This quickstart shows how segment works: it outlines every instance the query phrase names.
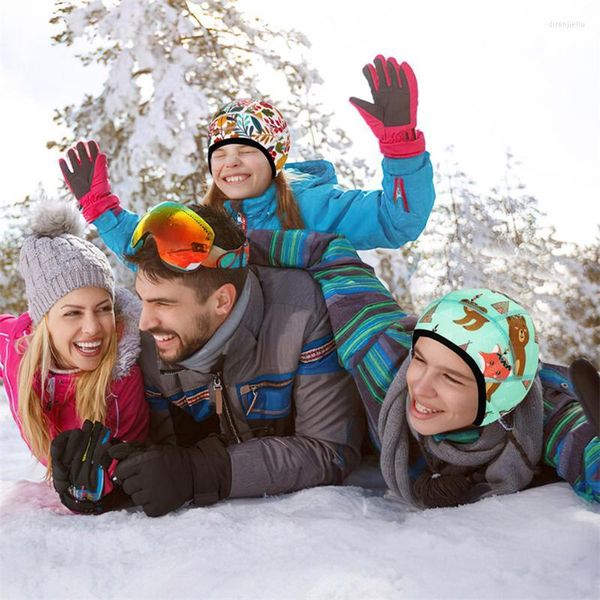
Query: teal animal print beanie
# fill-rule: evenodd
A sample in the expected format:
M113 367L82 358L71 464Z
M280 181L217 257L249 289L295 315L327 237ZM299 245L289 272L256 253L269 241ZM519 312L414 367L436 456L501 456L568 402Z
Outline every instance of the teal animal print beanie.
M499 421L524 399L532 385L538 369L539 348L533 320L525 308L504 294L487 288L456 290L431 303L419 318L413 334L413 348L420 336L429 337L443 344L461 356L473 371L478 385L479 397L478 413L473 425L482 426Z

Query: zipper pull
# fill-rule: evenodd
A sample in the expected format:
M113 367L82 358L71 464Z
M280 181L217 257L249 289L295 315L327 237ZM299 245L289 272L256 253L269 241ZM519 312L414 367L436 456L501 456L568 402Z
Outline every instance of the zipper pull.
M217 415L221 415L223 411L223 388L220 376L218 373L213 375L213 389L215 393L215 406Z
M44 401L45 399L45 407L46 411L50 411L53 407L55 396L55 382L54 375L48 378L45 388Z
M257 386L252 384L249 386L253 395L251 403L248 408L246 412L246 416L248 416L250 412L251 412L258 397Z

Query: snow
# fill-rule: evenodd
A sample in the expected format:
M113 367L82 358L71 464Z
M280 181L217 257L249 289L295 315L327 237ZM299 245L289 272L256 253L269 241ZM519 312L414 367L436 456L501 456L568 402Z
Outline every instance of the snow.
M35 466L13 423L4 395L0 390L0 597L15 600L24 598L231 599L367 599L494 598L592 599L600 597L600 510L579 500L566 484L556 484L455 509L413 511L385 493L379 473L373 464L363 466L346 486L317 488L277 497L228 501L206 508L186 508L161 518L150 519L137 509L90 517L72 515L63 508L52 489L42 481L43 470Z

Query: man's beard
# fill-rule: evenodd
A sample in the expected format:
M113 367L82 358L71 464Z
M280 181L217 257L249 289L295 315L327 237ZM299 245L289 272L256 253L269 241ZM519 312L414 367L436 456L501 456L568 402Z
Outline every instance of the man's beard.
M202 348L209 341L212 336L209 317L205 314L200 314L196 321L196 328L190 335L186 335L185 339L175 332L152 331L152 333L161 334L174 334L180 339L180 347L173 356L163 357L159 348L157 350L162 361L168 365L174 365L190 357Z

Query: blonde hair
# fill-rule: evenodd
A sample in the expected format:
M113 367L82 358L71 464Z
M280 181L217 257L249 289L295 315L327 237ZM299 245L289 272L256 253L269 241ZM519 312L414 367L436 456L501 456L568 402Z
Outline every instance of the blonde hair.
M276 189L277 209L277 213L283 229L304 229L305 225L300 213L298 205L293 192L291 188L289 180L284 171L281 171L274 179ZM228 199L213 181L210 186L203 200L203 204L224 211L224 202Z
M54 352L45 316L30 334L20 339L18 343L26 343L19 369L18 384L18 412L24 436L28 442L32 452L36 458L47 462L46 479L51 478L50 444L52 440L51 436L50 421L44 410L47 381ZM107 397L110 392L110 385L117 356L117 333L115 328L109 342L108 348L97 368L92 371L84 371L77 374L75 386L76 410L77 417L82 421L86 419L105 423L107 403ZM34 388L35 375L39 376L41 399Z

